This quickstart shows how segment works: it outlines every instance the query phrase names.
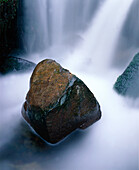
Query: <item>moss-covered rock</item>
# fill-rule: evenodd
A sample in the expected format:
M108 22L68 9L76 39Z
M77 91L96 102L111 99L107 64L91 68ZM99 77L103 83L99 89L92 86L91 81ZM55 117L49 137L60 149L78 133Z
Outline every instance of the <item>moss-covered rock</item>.
M8 54L13 49L17 47L17 15L18 1L20 0L1 0L0 3L0 57L2 57Z
M95 122L100 119L101 115L100 107L96 99L92 93L82 81L74 75L67 70L61 67L59 64L52 60L47 59L39 63L36 67L31 77L30 84L30 89L27 95L26 100L23 106L22 110L22 114L25 119L34 129L42 138L51 143L55 143L58 142L69 134L77 128L84 129L86 128Z
M139 97L139 53L135 55L135 56L129 65L126 69L121 76L119 76L114 86L114 88L119 94L128 96L136 98Z
M33 70L35 68L36 64L27 60L15 57L11 57L13 56L9 57L3 57L0 61L0 73L2 74L6 74L12 72L25 72Z

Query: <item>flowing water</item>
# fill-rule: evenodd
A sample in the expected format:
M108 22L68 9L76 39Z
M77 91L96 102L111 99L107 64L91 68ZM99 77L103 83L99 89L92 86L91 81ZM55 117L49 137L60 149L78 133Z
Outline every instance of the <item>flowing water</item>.
M116 46L117 40L119 36L120 32L125 20L127 12L132 2L132 0L126 1L128 0L123 0L121 4L120 1L116 0L111 1L107 0L104 5L100 8L96 14L96 16L92 21L88 30L83 36L83 42L70 58L68 59L71 60L71 57L76 59L74 60L76 65L77 61L80 68L82 68L86 62L89 68L91 67L90 71L95 70L103 72L107 69L108 70L112 62L112 56L114 49ZM116 14L114 18L111 13ZM92 70L92 66L93 64L93 68Z
M80 38L79 34L85 30L85 29L88 25L92 17L96 10L101 4L104 0L99 0L95 1L89 0L82 0L84 1L78 0L40 0L34 0L34 3L32 3L32 0L25 0L24 5L25 10L26 10L24 14L25 16L25 23L24 30L25 34L23 38L23 42L25 51L28 53L40 52L41 51L53 49L58 49L58 53L61 46L62 50L64 50L63 45L71 46L75 45L75 44Z
M24 99L29 87L29 80L31 73L25 74L11 74L0 78L1 82L0 87L1 91L0 106L1 110L0 129L0 169L5 170L21 169L50 170L115 170L139 170L139 115L139 99L134 100L129 98L119 96L113 89L113 85L118 77L122 72L133 56L138 49L137 44L132 43L132 55L124 62L123 67L113 67L115 60L114 58L118 51L117 43L118 45L126 21L128 21L128 15L131 11L132 4L134 4L135 0L61 0L34 0L33 4L31 0L25 0L24 9L26 11L25 15L26 25L25 24L24 48L27 54L26 57L35 62L38 62L44 58L51 58L59 61L62 66L68 69L82 79L94 94L101 105L102 115L102 119L84 131L77 131L73 133L58 145L52 146L45 143L34 134L26 124L22 118L21 113L21 109ZM126 53L127 48L123 48L122 53ZM119 57L117 63L121 64ZM138 31L135 29L137 36L138 38Z

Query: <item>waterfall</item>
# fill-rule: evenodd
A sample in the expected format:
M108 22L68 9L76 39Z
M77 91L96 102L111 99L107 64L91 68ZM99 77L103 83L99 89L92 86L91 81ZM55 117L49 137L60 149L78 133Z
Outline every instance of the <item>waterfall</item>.
M78 32L83 32L87 27L91 19L97 8L104 0L99 0L95 1L89 0L54 0L34 0L32 4L32 0L24 0L24 21L25 19L24 32L23 42L24 50L25 50L27 54L37 52L41 52L47 50L47 51L51 48L55 46L68 45L68 47L75 44L75 41L79 40L78 39Z
M31 0L25 0L24 4L24 8L26 12L25 11L24 17L25 19L23 43L24 48L27 53L31 53L35 50L40 51L47 47L48 45L48 41L49 37L48 32L48 27L47 29L48 22L47 17L48 19L47 12L47 1L45 0L40 0L42 1L36 0L34 0L33 4Z
M87 65L86 70L98 72L103 72L112 64L114 53L118 39L127 16L129 9L133 0L122 0L122 2L119 0L101 0L95 1L89 0L85 1L79 0L74 1L72 0L60 0L62 1L54 0L34 0L33 5L31 0L25 0L25 22L24 47L27 54L32 54L37 52L40 55L46 58L47 56L56 59L65 51L70 53L64 57L64 64L68 67L74 66L79 69L86 65ZM71 52L70 49L74 49ZM42 52L46 52L44 53L41 55Z
M69 63L71 62L71 65L79 63L76 66L82 69L85 64L87 65L87 69L92 70L99 72L100 71L102 72L109 67L112 61L112 58L115 47L123 25L127 15L129 8L130 7L133 0L123 0L121 3L121 0L107 0L103 5L98 11L93 19L89 28L83 35L83 43L80 44L78 48L69 58L68 64ZM73 64L73 60L74 58L74 62Z
M139 27L139 2L138 0L134 0L127 15L127 17L123 27L121 31L121 34L119 38L118 39L115 51L115 55L113 59L113 66L116 67L122 68L124 69L132 59L131 60L131 55L132 57L134 53L135 54L139 52L139 37L138 33Z
M46 144L34 134L30 130L21 117L21 109L27 92L29 88L29 81L32 73L13 73L6 75L0 77L0 88L1 92L0 101L0 168L9 170L18 169L37 169L44 170L49 169L58 170L56 169L65 170L119 170L137 170L139 166L138 156L139 154L139 147L138 143L139 135L139 115L138 111L139 107L139 99L135 100L118 95L113 89L113 85L117 77L122 73L120 69L112 67L111 63L116 60L118 52L116 46L125 46L120 50L121 55L129 50L133 47L139 47L138 42L135 36L139 39L138 32L138 18L139 0L21 0L23 4L24 20L19 23L23 26L22 33L24 34L22 37L23 51L25 51L25 56L20 57L34 57L29 59L37 63L44 58L50 58L54 59L60 63L63 67L67 68L74 74L84 81L87 86L93 93L100 104L102 113L102 119L89 128L83 131L77 131L68 136L63 142L55 146L51 146ZM59 56L63 56L60 62L59 61ZM121 58L118 58L118 62L121 62ZM126 41L128 46L123 45ZM61 51L67 51L65 54ZM128 27L130 24L130 30Z
M57 43L61 44L62 39L61 36L62 38L63 28L64 15L65 7L65 3L64 1L66 0L61 0L59 3L59 0L52 0L50 3L50 10L52 10L51 12L52 14L50 18L51 18L51 44L59 44Z

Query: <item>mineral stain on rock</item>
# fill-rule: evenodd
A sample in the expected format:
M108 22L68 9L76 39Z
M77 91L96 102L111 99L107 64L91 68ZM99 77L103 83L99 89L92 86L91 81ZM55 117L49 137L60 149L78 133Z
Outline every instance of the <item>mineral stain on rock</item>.
M39 63L34 70L30 80L30 88L28 93L26 97L26 100L22 108L22 114L24 118L43 139L50 143L57 143L73 131L78 128L82 129L86 128L101 118L101 113L99 104L96 99L92 93L84 83L78 78L67 70L63 68L56 62L54 60L46 59Z

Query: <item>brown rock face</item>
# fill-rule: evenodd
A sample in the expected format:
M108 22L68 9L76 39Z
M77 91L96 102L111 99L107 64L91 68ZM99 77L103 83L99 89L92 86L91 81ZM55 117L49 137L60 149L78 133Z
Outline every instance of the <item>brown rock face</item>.
M51 143L57 143L77 128L84 129L86 128L95 122L100 119L101 115L100 107L97 101L94 96L84 83L78 78L74 75L60 66L59 64L52 60L47 59L39 63L36 67L31 77L30 84L30 89L26 97L26 100L23 106L22 110L22 114L25 119L42 138Z

